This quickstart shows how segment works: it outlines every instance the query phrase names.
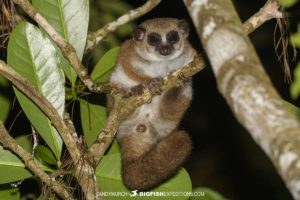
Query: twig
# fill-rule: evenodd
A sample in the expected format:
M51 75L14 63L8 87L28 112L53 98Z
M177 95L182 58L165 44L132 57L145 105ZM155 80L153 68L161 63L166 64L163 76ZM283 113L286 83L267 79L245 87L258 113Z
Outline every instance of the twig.
M243 28L248 34L250 33L267 21L276 18L281 18L283 17L283 13L279 11L279 6L280 8L279 2L276 0L268 0L264 6L260 10L260 11L255 14L250 18L243 24Z
M109 33L114 31L119 27L143 15L149 12L150 11L162 1L160 0L148 0L146 3L139 7L133 10L131 10L116 20L112 22L107 24L103 27L95 32L89 34L88 37L86 47L86 51L90 51L91 50Z
M35 154L36 147L39 145L39 139L35 129L32 125L31 127L33 140L32 155L33 157Z
M58 182L47 174L40 168L41 164L40 164L33 158L31 154L26 151L20 146L18 145L14 139L9 135L2 122L0 120L0 143L5 147L9 149L16 154L23 160L25 164L30 170L32 172L42 180L45 184L53 189L61 198L69 200L73 199L71 193L66 185Z

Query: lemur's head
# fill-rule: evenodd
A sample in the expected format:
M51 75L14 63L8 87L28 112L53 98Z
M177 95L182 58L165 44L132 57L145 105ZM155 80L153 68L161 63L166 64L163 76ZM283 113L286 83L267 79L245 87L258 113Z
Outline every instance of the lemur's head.
M155 19L147 20L135 28L133 32L133 40L135 44L135 49L140 56L147 60L155 61L166 60L170 60L175 58L182 54L185 47L187 41L187 37L189 33L189 28L188 23L184 20L180 20L173 18L157 18Z

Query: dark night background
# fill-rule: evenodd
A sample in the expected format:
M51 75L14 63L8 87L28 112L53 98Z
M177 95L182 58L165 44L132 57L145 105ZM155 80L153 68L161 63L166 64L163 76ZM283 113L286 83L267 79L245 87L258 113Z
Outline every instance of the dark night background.
M192 104L185 117L182 123L182 127L188 131L192 137L194 145L193 153L185 166L191 177L194 188L199 187L207 187L220 192L225 198L236 200L271 199L269 200L290 200L292 198L272 164L260 148L252 139L249 133L237 122L226 103L224 98L220 94L217 89L215 79L210 66L209 66L193 77L194 85L194 98ZM262 62L274 85L280 94L284 99L292 102L299 106L299 103L291 101L289 91L289 84L285 83L284 74L281 65L277 60L274 48L274 32L276 21L272 19L250 35L252 41ZM135 21L137 24L142 21L150 18L159 17L167 17L186 18L192 26L191 21L182 0L162 0L161 4L149 13ZM233 2L243 22L247 19L264 5L265 0L237 0ZM299 4L287 10L289 14L290 28L290 32L295 32L297 27L297 22L300 22L300 8ZM26 119L22 114L16 121L11 132L15 134L19 130L30 129L29 123L25 125ZM191 28L190 43L201 53L201 45L194 29ZM7 127L9 127L20 109L16 101L15 106L6 123ZM145 0L141 1L127 0L133 7L137 7L145 3ZM290 62L292 73L297 62ZM0 57L5 56L3 50ZM278 40L279 35L276 35L275 40ZM92 6L94 1L90 1ZM92 18L89 20L98 20Z

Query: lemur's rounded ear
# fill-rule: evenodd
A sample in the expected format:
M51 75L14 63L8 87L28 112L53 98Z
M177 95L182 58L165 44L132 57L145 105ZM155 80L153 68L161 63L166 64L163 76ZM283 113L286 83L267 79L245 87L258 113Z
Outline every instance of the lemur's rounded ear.
M141 26L137 26L133 31L132 38L133 36L133 40L138 41L144 40L143 39L145 36L146 30L145 28Z
M180 19L182 20L179 20L178 24L179 30L180 30L182 34L187 35L188 35L190 30L188 22L184 19Z

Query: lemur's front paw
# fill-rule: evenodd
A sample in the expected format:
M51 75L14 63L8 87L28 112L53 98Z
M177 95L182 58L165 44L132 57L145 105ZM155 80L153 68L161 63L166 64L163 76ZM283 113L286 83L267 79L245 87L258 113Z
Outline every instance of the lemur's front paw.
M151 94L155 95L156 94L160 94L162 93L162 89L161 86L162 88L164 81L163 83L163 78L159 77L157 78L153 78L146 82L145 84L148 88L149 89Z
M148 88L151 94L155 95L157 94L161 94L162 90L161 88L163 84L163 78L157 77L159 78L153 78L148 80L143 83L133 87L130 90L127 94L126 96L128 97L131 96L137 96L142 95L145 88Z
M131 88L128 96L138 96L143 94L143 92L144 86L141 84L138 85Z

